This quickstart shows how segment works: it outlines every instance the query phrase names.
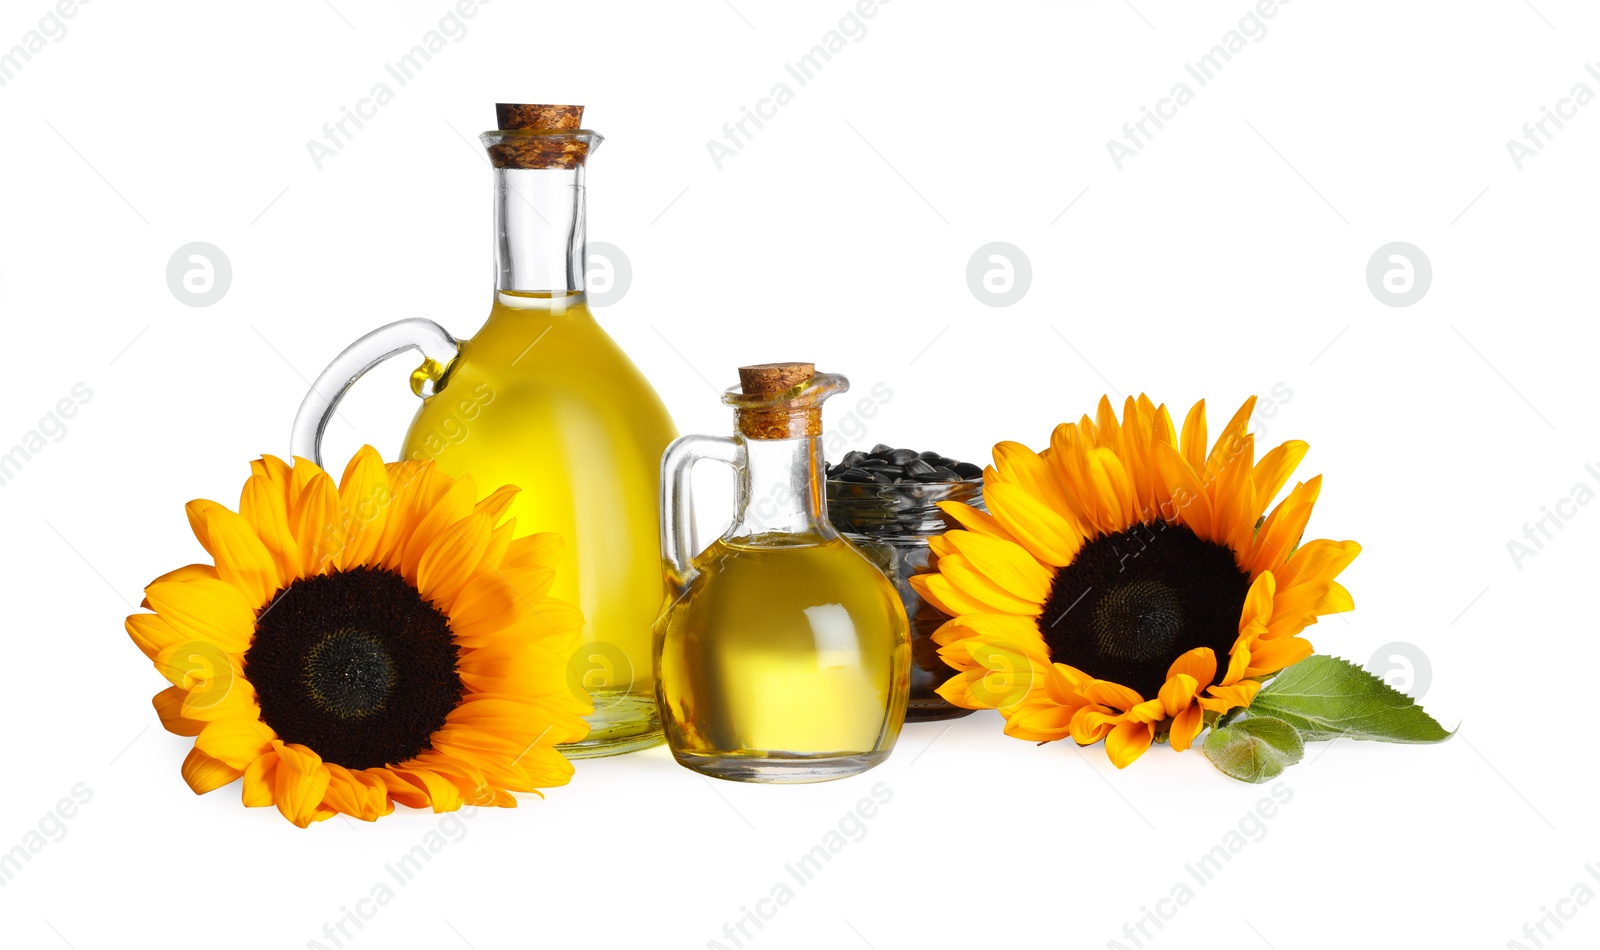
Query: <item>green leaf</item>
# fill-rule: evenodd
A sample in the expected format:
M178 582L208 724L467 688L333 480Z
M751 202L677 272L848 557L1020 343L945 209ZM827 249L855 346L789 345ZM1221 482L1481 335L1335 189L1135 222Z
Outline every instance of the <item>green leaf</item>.
M1283 670L1257 693L1250 705L1222 718L1220 726L1241 724L1253 718L1268 717L1290 724L1305 741L1326 740L1340 737L1407 743L1427 743L1443 741L1452 735L1410 698L1353 663L1334 657L1315 654Z
M1262 783L1274 778L1303 757L1304 744L1294 727L1281 720L1264 715L1238 721L1233 725L1212 729L1204 744L1205 755L1223 772L1233 778L1250 783Z

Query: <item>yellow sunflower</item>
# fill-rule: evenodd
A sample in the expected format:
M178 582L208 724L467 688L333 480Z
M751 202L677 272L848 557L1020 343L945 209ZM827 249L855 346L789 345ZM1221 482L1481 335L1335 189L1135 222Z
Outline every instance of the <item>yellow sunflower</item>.
M1246 431L1256 399L1246 400L1208 452L1204 400L1190 410L1179 435L1167 410L1143 396L1126 399L1121 422L1103 397L1095 418L1057 426L1048 448L1037 453L1016 442L999 443L985 475L986 513L958 502L940 505L964 526L932 541L937 571L911 579L928 602L952 617L934 636L944 660L957 671L938 691L949 701L965 708L996 708L1006 717L1006 734L1043 743L1070 736L1082 746L1105 738L1108 756L1119 769L1134 761L1161 735L1180 751L1188 748L1210 718L1251 702L1263 678L1312 654L1312 646L1298 635L1320 615L1353 609L1350 595L1335 579L1361 550L1354 541L1300 540L1320 489L1320 476L1296 485L1263 520L1262 515L1308 450L1305 442L1288 441L1256 460L1253 435Z
M252 463L237 513L208 500L187 505L190 526L215 563L189 565L155 579L146 589L145 612L127 617L126 632L171 684L152 701L165 729L196 740L181 773L195 793L205 793L241 778L245 806L274 805L300 828L340 813L372 821L401 804L447 812L466 804L515 806L511 793L565 784L574 770L554 746L586 736L587 700L568 685L567 668L583 620L575 607L547 596L563 544L553 533L513 539L514 520L504 518L517 489L505 486L479 501L472 478L450 479L425 461L384 465L375 449L364 447L349 464L337 489L329 475L304 458L288 464L270 455Z

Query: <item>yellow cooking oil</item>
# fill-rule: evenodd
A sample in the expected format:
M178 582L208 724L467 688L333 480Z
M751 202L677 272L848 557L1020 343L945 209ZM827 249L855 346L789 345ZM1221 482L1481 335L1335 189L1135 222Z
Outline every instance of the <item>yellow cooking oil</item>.
M661 621L658 687L664 727L676 756L691 768L726 777L782 782L815 781L857 771L887 756L898 734L905 711L909 662L906 615L887 578L838 536L797 544L792 534L768 545L758 536L718 540L693 560L696 573L680 601Z
M416 416L403 444L404 458L435 460L440 470L452 475L472 474L481 495L507 483L521 488L510 510L519 536L552 530L565 538L565 553L550 594L579 606L585 619L584 637L568 675L575 689L587 689L595 707L589 739L564 750L571 754L607 754L659 743L651 655L652 624L661 604L662 580L659 552L659 475L661 454L677 433L665 406L632 362L597 323L580 292L561 294L499 292L487 323L460 350Z

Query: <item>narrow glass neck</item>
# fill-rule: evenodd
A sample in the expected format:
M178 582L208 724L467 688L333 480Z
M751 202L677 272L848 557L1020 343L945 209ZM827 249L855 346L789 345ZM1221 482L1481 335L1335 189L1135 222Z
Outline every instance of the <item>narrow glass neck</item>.
M586 282L584 169L581 164L572 168L494 168L496 290L500 293L567 298L582 294Z
M811 541L825 540L838 536L826 515L826 499L822 483L822 441L820 436L777 440L742 439L744 462L738 476L736 509L740 516L726 536L736 538L776 534L797 535Z

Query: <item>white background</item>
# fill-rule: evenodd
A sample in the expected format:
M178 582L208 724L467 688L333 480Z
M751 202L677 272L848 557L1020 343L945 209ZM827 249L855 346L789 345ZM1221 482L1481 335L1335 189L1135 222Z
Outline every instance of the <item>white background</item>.
M1405 642L1432 667L1425 705L1460 735L1434 748L1335 742L1283 776L1292 800L1146 947L1504 947L1600 862L1593 798L1596 538L1600 507L1564 503L1600 460L1593 414L1598 103L1583 107L1519 172L1504 144L1565 96L1600 54L1600 14L1580 0L1290 3L1203 89L1183 72L1253 8L1247 0L889 3L803 88L784 73L852 9L848 1L537 4L493 0L319 172L305 148L452 8L446 0L297 0L271 5L93 2L0 89L4 172L0 292L6 346L0 448L19 442L81 381L93 396L0 492L6 661L0 664L0 851L18 843L77 782L94 797L0 892L6 947L122 948L136 933L166 946L306 947L441 821L406 809L371 826L334 819L306 831L238 802L237 785L196 799L177 772L189 741L162 733L148 701L163 683L121 630L148 579L201 556L180 507L194 496L234 502L252 456L287 451L288 424L311 375L361 332L399 317L428 316L467 336L489 306L489 171L475 141L497 100L587 103L586 124L609 137L590 166L590 239L620 246L633 264L632 290L599 317L656 385L684 431L726 433L730 421L714 394L740 363L803 358L894 395L858 437L981 459L1000 438L1042 446L1054 424L1141 389L1176 409L1208 396L1215 426L1250 392L1293 391L1258 431L1312 443L1301 475L1327 475L1310 536L1359 539L1365 551L1345 577L1359 608L1309 631L1318 649L1366 664L1381 644ZM704 946L757 901L879 781L894 798L746 947L1105 946L1158 900L1268 792L1223 778L1202 755L1158 748L1121 773L1095 748L1016 742L986 713L954 725L910 725L890 762L861 778L802 788L712 783L674 765L664 749L580 764L570 786L476 817L347 947ZM414 405L400 360L356 389L328 445L335 466L364 440L392 454ZM966 286L967 258L989 241L1012 242L1032 260L1032 288L1013 307L987 307ZM166 286L168 257L192 240L214 243L232 260L232 288L215 306L187 307ZM1433 286L1414 306L1387 307L1366 286L1367 258L1390 241L1412 242L1432 260ZM1182 80L1195 97L1119 172L1105 144ZM782 80L795 96L718 171L705 145ZM1534 556L1515 564L1506 544L1556 504L1575 516ZM6 0L0 51L36 28L47 0ZM1546 946L1594 946L1600 909L1567 903L1576 916Z

